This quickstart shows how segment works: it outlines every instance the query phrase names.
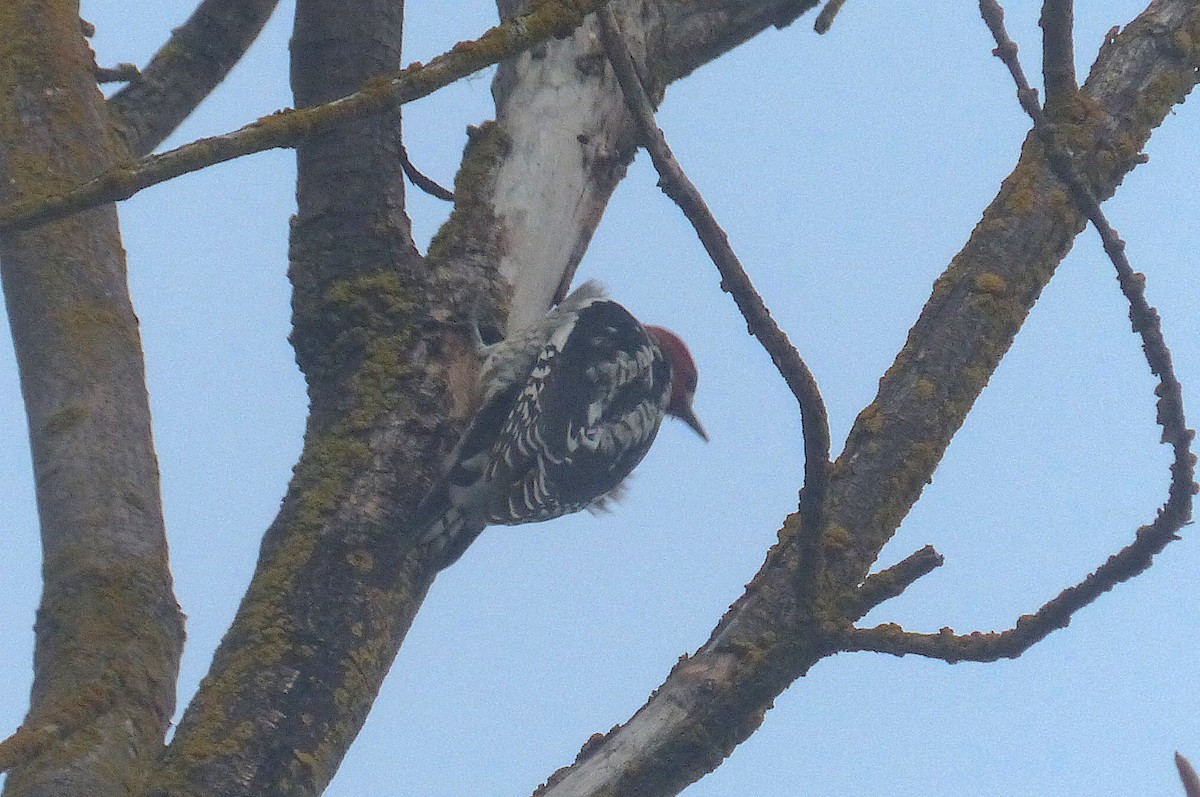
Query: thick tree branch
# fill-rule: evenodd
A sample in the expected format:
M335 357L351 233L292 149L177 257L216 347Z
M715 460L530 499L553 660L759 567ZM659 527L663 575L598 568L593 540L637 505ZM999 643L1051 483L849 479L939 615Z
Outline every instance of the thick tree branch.
M201 139L164 153L145 157L132 164L110 170L85 183L64 188L54 193L30 191L22 200L0 207L0 234L27 228L98 205L126 199L144 188L213 165L268 149L293 147L303 140L328 132L345 123L389 111L402 104L424 97L455 81L573 29L605 0L548 0L528 14L493 27L475 41L463 42L424 65L412 64L394 78L377 80L354 94L315 107L283 110L225 135Z
M289 276L294 287L292 342L311 397L304 449L278 516L267 531L251 586L201 688L185 713L174 739L149 780L149 794L313 795L324 789L363 722L434 576L460 553L430 546L415 550L406 535L406 513L427 490L470 412L478 362L451 320L481 295L498 292L494 258L482 251L459 257L452 246L429 262L417 254L404 208L399 107L309 137L297 149L298 211L292 225ZM403 5L395 0L363 3L349 9L338 0L299 0L292 44L292 85L298 105L347 94L399 62ZM475 159L462 167L478 181L486 179L487 160ZM509 28L514 37L532 35Z
M1034 143L1026 146L1020 161L964 247L941 278L897 359L881 381L878 397L861 414L831 472L821 533L825 588L820 606L803 603L796 591L811 564L798 554L802 532L798 515L789 518L761 570L698 652L678 664L648 702L626 723L588 745L573 765L553 775L539 795L672 795L714 767L756 727L779 692L837 646L825 634L831 604L849 619L858 585L931 476L947 446L1084 222ZM1193 0L1157 0L1103 50L1080 97L1072 142L1088 167L1084 174L1096 196L1109 196L1125 174L1140 161L1139 151L1152 130L1195 84L1200 43L1185 33L1200 24L1200 12Z
M225 77L257 37L279 0L204 0L183 25L173 30L171 36L146 67L108 101L110 118L131 152L138 156L148 154L171 133Z
M412 296L429 288L429 269L416 252L405 207L399 106L306 139L297 149L297 214L292 223L289 276L293 285L293 343L311 398L304 450L279 516L266 533L254 579L208 673L152 778L152 790L180 794L262 795L320 794L362 724L436 568L421 562L402 564L403 547L395 518L380 518L414 488L405 481L420 475L422 451L405 425L424 423L425 446L436 446L438 438L428 434L447 415L417 398L402 403L399 391L418 396L423 369L412 349L429 342L414 332ZM291 81L297 105L310 106L349 94L400 63L404 5L388 0L346 6L338 0L298 0L292 43ZM213 749L223 738L237 741Z
M529 54L500 64L493 86L499 131L506 144L499 158L494 192L472 200L487 207L502 230L501 271L514 289L509 326L519 327L535 321L567 290L616 185L620 182L637 146L636 132L621 91L605 63L594 20L588 20L575 35L563 41L549 41ZM609 5L621 21L625 40L636 61L644 64L648 94L657 101L670 81L678 79L772 25L784 26L817 4L817 0L717 0L701 3L678 0L615 0ZM501 3L503 15L520 3ZM490 238L490 231L478 230L480 238Z
M183 638L182 618L173 597L137 319L131 306L115 208L103 207L35 231L0 237L0 270L27 415L43 551L43 590L35 627L34 686L25 728L42 729L65 718L72 727L69 744L48 745L49 737L35 729L22 737L41 752L12 769L5 783L5 795L88 794L105 797L127 794L122 772L143 768L160 748L174 705L174 690ZM7 132L0 153L0 202L62 187L111 167L121 151L104 124L103 99L96 87L91 54L81 36L77 3L70 0L12 0L0 16L0 128Z
M60 742L80 728L93 721L112 704L118 693L111 684L91 684L82 688L62 705L44 707L36 724L25 724L11 736L0 743L0 774L38 756L52 745Z

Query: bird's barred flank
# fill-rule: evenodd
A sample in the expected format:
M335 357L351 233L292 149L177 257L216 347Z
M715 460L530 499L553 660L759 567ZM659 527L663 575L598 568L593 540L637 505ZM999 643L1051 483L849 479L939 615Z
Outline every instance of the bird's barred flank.
M586 509L602 508L648 451L666 414L681 418L702 437L707 438L691 407L698 375L688 349L676 335L660 327L645 327L621 305L607 298L597 282L584 283L539 322L488 348L481 370L481 405L453 453L446 473L414 513L411 532L420 543L448 535L476 534L488 525L538 522Z

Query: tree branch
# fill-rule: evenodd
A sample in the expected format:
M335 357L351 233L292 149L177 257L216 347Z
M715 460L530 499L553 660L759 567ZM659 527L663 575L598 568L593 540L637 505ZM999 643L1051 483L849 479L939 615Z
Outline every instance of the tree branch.
M897 597L916 581L944 564L944 558L931 546L927 545L894 565L867 577L862 585L853 595L853 600L846 603L843 610L845 616L858 619L877 606L890 599Z
M429 195L444 201L453 202L455 198L453 192L443 187L435 181L424 174L413 165L402 142L399 146L399 155L405 177L415 186Z
M1072 198L1099 233L1105 251L1116 269L1118 283L1130 306L1129 315L1134 331L1142 337L1144 353L1151 372L1159 378L1156 420L1163 427L1162 441L1172 446L1173 459L1167 500L1153 523L1138 531L1138 540L1148 542L1139 553L1127 553L1140 563L1123 579L1136 575L1150 565L1152 556L1162 550L1191 519L1192 497L1198 489L1194 481L1195 457L1189 448L1195 433L1187 427L1183 406L1182 387L1174 373L1171 355L1163 337L1158 312L1148 304L1144 292L1145 276L1133 270L1125 251L1125 245L1107 220L1094 194L1078 174L1070 157L1060 145L1025 76L1017 55L1017 46L1008 36L1004 26L1002 9L995 0L980 0L980 8L997 44L995 54L1004 61L1017 86L1019 100L1034 123L1034 130L1047 154L1047 159L1056 174L1069 188Z
M1022 616L1013 628L1000 632L957 635L946 627L936 634L910 633L891 623L868 629L847 629L839 635L841 649L905 655L911 653L953 662L968 660L981 662L1017 657L1054 630L1067 626L1073 614L1122 582L1147 570L1156 554L1177 537L1177 532L1190 521L1192 498L1197 489L1193 481L1195 458L1189 450L1193 432L1187 428L1182 405L1182 389L1174 374L1170 354L1163 339L1157 313L1145 302L1143 276L1134 272L1125 255L1125 246L1107 221L1092 192L1076 172L1068 155L1059 145L1018 62L1016 45L1008 36L1003 25L1003 11L995 0L980 0L980 9L998 45L994 53L1004 61L1015 81L1021 103L1034 122L1034 130L1047 152L1047 159L1058 177L1069 186L1073 198L1097 229L1118 274L1118 281L1130 304L1130 315L1134 330L1142 336L1144 351L1152 372L1159 377L1157 421L1163 426L1163 441L1172 444L1174 454L1168 498L1152 523L1139 529L1135 541L1112 557L1077 585L1068 588L1031 615Z
M595 22L589 19L570 39L550 41L530 55L500 63L493 85L498 131L505 141L492 194L472 198L486 208L505 232L499 268L514 290L509 325L516 328L535 322L567 290L615 187L623 177L637 147L636 131L618 85L607 69ZM773 25L784 26L817 4L818 0L715 0L699 3L676 0L615 0L609 5L623 22L624 40L638 62L645 64L648 95L659 100L667 85ZM520 3L502 3L502 14ZM485 241L491 233L482 229L477 234Z
M12 744L5 793L13 797L35 794L88 794L97 797L124 797L128 788L120 773L143 768L160 749L174 706L183 625L172 587L140 337L127 286L125 261L114 207L103 207L33 232L0 236L0 271L27 416L43 554L43 588L35 626L34 681L25 728ZM15 0L0 15L0 37L6 53L0 62L0 128L7 132L0 153L0 202L44 190L54 191L111 167L120 154L105 126L102 99L96 87L92 56L80 34L79 5L71 0ZM45 727L65 718L72 727L70 744L50 745ZM18 763L22 744L41 753Z
M329 131L349 121L384 112L427 95L455 81L530 48L550 38L569 32L606 0L548 0L528 14L493 27L475 41L462 42L425 65L415 63L390 80L380 80L351 95L313 108L290 109L275 113L228 134L201 139L164 153L149 156L125 167L110 170L87 182L52 194L28 192L22 200L0 207L0 234L25 229L98 205L126 199L144 188L216 164L269 149L292 147L306 139Z
M100 84L122 82L128 82L136 79L139 75L139 71L135 64L122 62L113 67L101 67L97 66L94 71L96 82Z
M469 414L478 362L459 328L442 322L497 284L494 258L419 257L405 208L399 106L387 112L353 120L297 146L297 213L291 224L288 273L293 286L293 347L307 382L310 404L303 451L278 516L267 530L251 585L170 745L147 780L149 794L300 797L324 790L363 723L435 575L459 553L430 545L414 549L406 514L427 490ZM404 5L393 1L347 5L339 0L298 0L292 44L292 85L297 105L308 105L346 94L400 62ZM487 161L468 160L461 169L484 181ZM506 35L518 38L533 35L509 25Z
M83 726L92 721L112 704L118 692L109 685L94 684L83 687L60 705L48 706L43 710L35 723L26 723L9 737L0 743L0 773L5 772L36 757L52 745L63 740Z
M148 154L173 131L225 77L257 37L279 0L203 0L184 24L173 30L170 38L156 53L144 70L107 101L109 115L131 152L136 155Z
M660 176L659 186L680 208L692 225L721 276L721 287L731 294L747 323L750 333L759 340L797 400L801 411L805 459L805 474L801 505L808 529L818 528L829 462L830 436L827 412L815 379L798 352L772 317L700 193L682 170L655 121L654 112L610 9L602 8L597 13L600 35L644 144Z
M1181 780L1185 789L1185 797L1200 797L1200 778L1186 757L1176 751L1174 758Z
M1002 632L975 632L965 635L956 635L948 627L935 634L910 633L894 624L885 624L868 629L853 628L834 633L839 650L881 652L901 656L910 653L952 662L967 661L987 662L1005 658L1016 658L1055 630L1066 627L1075 613L1121 582L1129 580L1147 569L1152 562L1152 557L1176 536L1164 532L1178 517L1178 512L1161 511L1154 522L1139 529L1135 541L1113 556L1079 583L1064 590L1034 613L1020 617L1013 627Z
M834 20L844 4L846 0L828 0L820 12L814 24L814 29L816 33L821 34L828 32Z
M1046 108L1049 113L1056 115L1074 98L1078 89L1075 77L1073 27L1073 0L1044 0L1039 24L1043 31L1043 72L1046 94Z
M843 452L831 469L821 535L824 558L822 606L855 606L851 596L931 476L948 445L1084 221L1064 195L1036 145L1027 145L1017 166L941 279L894 363L882 379L876 399L858 416ZM810 565L799 553L800 517L789 516L763 566L699 651L680 662L630 721L589 743L574 764L554 774L537 794L548 797L614 794L671 795L712 769L758 726L766 709L785 687L836 648L823 635L826 621L817 608L800 602L797 589ZM1200 22L1200 11L1192 0L1157 0L1102 52L1082 93L1087 113L1078 151L1092 164L1086 175L1096 196L1108 196L1138 162L1140 146L1195 82L1200 43L1183 34Z

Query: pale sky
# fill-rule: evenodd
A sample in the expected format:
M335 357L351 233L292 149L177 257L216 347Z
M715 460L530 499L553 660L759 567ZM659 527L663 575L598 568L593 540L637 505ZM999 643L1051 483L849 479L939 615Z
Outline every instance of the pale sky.
M701 372L696 407L713 441L705 446L681 424L668 422L614 514L491 530L436 583L356 744L328 791L331 796L525 794L574 757L587 737L627 720L682 654L695 650L758 567L784 516L795 508L802 461L796 406L726 295L688 224L657 188L646 155L638 155L581 267L644 320L673 328L690 343ZM1014 162L1028 124L973 2L935 4L941 16L914 12L912 3L850 0L827 36L815 35L810 14L783 31L772 30L670 88L659 121L684 168L702 190L775 315L812 367L829 405L835 452L904 340L935 279L963 243ZM1200 666L1196 638L1200 552L1188 528L1144 576L1118 587L1015 662L961 664L846 653L822 662L781 696L758 732L686 797L751 794L1056 795L1182 794L1170 757L1178 749L1200 764ZM933 543L947 564L866 618L919 631L1004 629L1126 545L1166 497L1168 450L1157 442L1151 379L1097 235L1082 233L918 503L882 556L883 566ZM142 325L177 594L189 623L179 702L186 705L236 607L300 446L306 397L288 345L287 221L294 208L292 154L278 151L243 159L148 190L120 207L133 296ZM1194 100L1168 119L1147 145L1149 157L1105 207L1163 319L1194 427L1200 417L1200 224L1200 113ZM10 347L0 345L0 500L6 508L5 600L0 605L0 737L18 725L26 708L40 560L24 419ZM231 129L290 103L286 57L292 6L285 1L252 52L167 145ZM491 117L489 72L406 108L405 142L418 168L449 184L469 125ZM84 1L101 62L144 61L190 10L187 3ZM492 4L410 1L405 61L427 59L493 24ZM1107 30L1134 17L1146 0L1100 0L1076 8L1078 67L1085 74ZM1039 74L1038 2L1010 0L1007 19L1029 75ZM413 189L410 210L422 247L449 209Z

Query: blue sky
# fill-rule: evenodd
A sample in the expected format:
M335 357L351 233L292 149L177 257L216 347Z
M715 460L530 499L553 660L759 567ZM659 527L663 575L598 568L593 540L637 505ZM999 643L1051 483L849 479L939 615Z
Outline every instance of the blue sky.
M645 320L671 327L689 341L702 372L696 407L713 440L705 446L680 423L667 424L615 514L490 531L436 583L363 732L328 795L526 793L573 757L586 737L627 719L680 656L697 648L758 567L795 495L803 463L795 404L717 283L715 271L641 154L619 190L581 267ZM814 35L811 14L784 31L772 30L670 88L659 121L683 166L705 195L774 313L806 358L829 403L835 451L900 346L941 270L963 243L1014 162L1028 124L973 3L939 4L940 16L913 13L911 3L850 1L828 35ZM980 666L847 653L822 662L778 699L760 730L687 797L888 792L896 795L1181 794L1170 757L1176 748L1200 762L1200 667L1195 636L1200 551L1186 531L1145 576L1114 590L1019 660ZM306 398L288 346L287 221L294 207L292 154L272 151L147 190L120 207L134 300L142 323L177 592L189 624L179 702L190 697L236 607L300 446ZM867 618L920 630L1005 628L1127 543L1165 498L1167 454L1153 422L1153 386L1107 261L1091 230L1080 236L915 508L882 556L888 565L928 542L946 555L946 565ZM1106 207L1158 307L1184 388L1200 389L1199 199L1200 109L1179 107L1146 147L1149 156ZM40 563L25 429L11 349L0 345L0 490L7 544L0 622L0 729L17 727L26 706ZM291 7L285 2L245 61L168 144L222 131L289 104L286 55ZM478 76L406 108L406 145L420 169L448 184L470 125L490 117L489 76ZM144 61L188 12L185 4L84 2L101 62ZM406 10L408 60L424 60L492 24L491 4L410 1ZM1077 8L1077 58L1085 73L1106 31L1140 11L1138 1L1104 0ZM1013 0L1005 6L1028 73L1039 72L1038 3ZM446 205L412 191L410 211L422 246L445 216Z

